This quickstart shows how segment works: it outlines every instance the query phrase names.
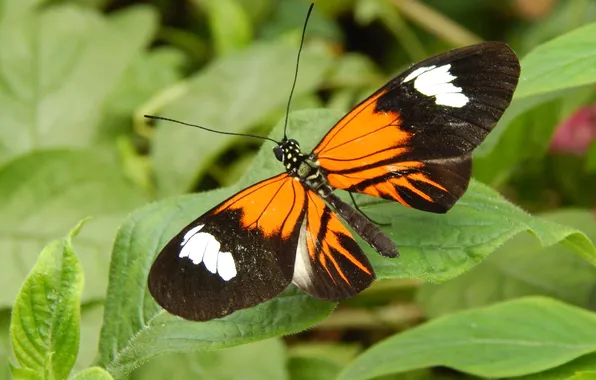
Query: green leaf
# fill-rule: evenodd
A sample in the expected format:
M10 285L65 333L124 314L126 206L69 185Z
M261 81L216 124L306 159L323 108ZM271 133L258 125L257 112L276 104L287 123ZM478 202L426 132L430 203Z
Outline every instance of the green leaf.
M205 6L207 9L211 34L217 56L221 56L241 49L249 44L252 38L253 31L250 19L242 6L235 0L206 1L202 0L195 0L194 2L201 6Z
M10 335L15 357L23 370L37 372L39 379L45 378L66 379L71 370L77 357L79 342L80 298L83 287L83 270L72 248L71 239L77 234L83 223L81 221L64 239L52 242L43 249L35 266L25 281L17 297L13 308Z
M75 375L72 380L113 380L113 378L108 372L103 369L99 367L91 367Z
M527 50L558 36L562 35L590 22L596 21L596 7L594 3L590 1L574 1L570 2L559 2L554 9L541 17L539 22L534 22L526 28L524 28L524 33L520 35L516 45L520 45Z
M432 318L459 310L489 305L498 301L531 295L551 296L565 302L581 306L588 307L593 303L593 290L596 286L596 268L572 253L564 245L557 245L542 249L531 236L525 234L516 236L498 249L484 261L470 271L440 285L426 284L420 288L417 298L427 315ZM564 224L583 230L592 241L596 241L596 220L590 211L568 210L542 215L542 218L552 222Z
M524 57L521 63L522 71L518 87L514 95L514 100L535 95L593 83L596 82L596 53L593 47L596 43L596 23L591 23L556 38L539 46Z
M577 373L568 380L596 380L596 371L588 371L586 372L579 372Z
M148 7L131 7L106 18L96 11L75 6L65 5L30 10L15 17L4 17L0 22L0 45L3 53L0 57L0 107L3 111L0 116L0 164L14 156L49 147L78 147L87 145L97 133L99 114L103 101L118 82L119 77L130 64L143 46L147 44L155 28L156 20L155 14Z
M99 151L91 150L54 150L40 151L22 156L9 162L0 169L0 208L3 214L0 223L0 307L11 307L20 285L37 260L37 254L46 242L62 236L64 231L81 219L89 216L93 217L77 240L77 249L86 272L95 274L88 278L83 296L84 300L104 298L107 284L109 252L118 224L131 209L146 203L146 197L131 185L123 176L116 162Z
M379 279L386 278L419 278L434 282L444 281L460 274L482 261L486 256L512 237L522 232L527 231L535 235L543 246L550 246L560 242L596 266L596 249L592 243L581 231L534 217L509 202L494 190L473 180L466 193L458 202L454 208L444 215L432 214L405 208L393 203L362 198L359 203L365 212L373 219L391 223L390 227L381 228L394 242L403 255L397 260L387 259L374 254L369 256Z
M177 98L171 99L171 104L158 114L225 132L244 132L262 121L270 112L286 104L291 86L292 76L297 50L296 46L279 43L256 44L240 52L227 55L214 61L205 69L195 76L190 78ZM161 196L177 194L187 191L192 187L199 173L207 169L219 153L232 144L236 137L212 133L170 123L159 123L155 134L152 155L155 167L158 192ZM300 77L295 92L295 98L311 92L319 86L323 79L323 75L330 66L332 59L328 53L305 48L301 56Z
M229 189L204 193L201 197L187 195L165 200L145 207L132 214L121 227L115 242L110 269L110 278L100 343L99 364L116 377L123 376L153 357L169 352L202 351L229 347L304 330L329 315L336 304L314 299L292 288L279 297L254 308L237 312L225 318L202 323L186 321L168 314L157 306L146 289L147 274L156 254L174 234L186 224L224 198Z
M216 351L183 354L177 353L157 358L141 367L132 374L132 379L164 379L169 378L186 379L225 380L239 378L246 380L283 380L288 378L286 367L285 347L282 341L278 339L271 339Z
M205 323L189 323L167 315L158 308L146 291L147 273L155 255L175 233L197 217L241 188L281 172L283 167L272 157L271 144L266 144L255 157L253 164L236 186L197 195L182 196L153 204L134 213L121 228L113 250L110 280L100 347L100 363L114 375L128 372L149 358L166 351L200 350L221 348L298 331L312 325L328 315L335 304L320 301L294 291L256 307L235 313L226 318ZM474 182L468 192L454 209L444 216L410 210L393 203L378 200L362 202L365 211L373 218L384 222L390 220L394 225L382 228L399 247L403 255L398 259L385 259L374 253L369 255L379 278L415 277L439 281L448 279L468 269L479 262L494 249L517 233L528 230L533 231L545 246L561 241L592 262L596 262L594 245L577 230L532 217L506 201L492 189ZM287 135L300 141L304 151L310 151L342 114L325 110L292 112ZM273 129L272 136L282 136L283 120Z
M515 380L559 380L563 379L570 380L574 379L574 375L583 371L596 371L596 354L592 353L578 358L558 367L542 372L519 377L516 377Z
M485 308L467 311L442 317L392 337L372 347L344 369L339 378L343 380L365 379L432 366L444 366L478 376L495 378L525 375L553 368L596 350L596 314L551 299L535 297L510 301Z

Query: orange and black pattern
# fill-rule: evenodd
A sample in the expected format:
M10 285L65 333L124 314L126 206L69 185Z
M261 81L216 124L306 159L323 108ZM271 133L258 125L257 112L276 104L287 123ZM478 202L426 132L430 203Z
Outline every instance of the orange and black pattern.
M370 285L375 278L373 270L365 254L353 238L351 234L335 214L318 195L310 190L307 194L308 201L305 227L302 231L296 259L293 282L307 293L319 298L330 300L338 300L347 298L356 294Z
M487 136L509 105L518 80L520 69L517 57L506 44L491 42L454 50L431 58L414 65L388 83L353 109L328 132L311 154L302 154L297 141L285 138L274 147L274 155L285 166L286 172L260 182L235 194L188 225L163 248L150 270L148 285L153 298L169 312L191 320L204 321L225 316L237 310L250 307L277 296L292 282L308 294L325 300L338 301L355 295L370 285L376 276L371 264L339 217L381 255L392 258L399 255L394 243L373 222L332 193L336 189L388 199L419 210L440 213L448 211L464 193L470 181L473 151Z
M517 57L507 45L493 42L476 45L451 51L418 63L391 81L349 113L337 123L314 150L331 186L348 191L362 193L397 201L404 205L431 212L445 212L462 196L468 185L471 173L471 153L485 138L495 125L509 104L518 80L520 68ZM433 97L425 96L412 88L413 81L403 82L409 74L421 67L438 67L448 64L454 79L452 83L462 89L469 103L462 107L438 106Z

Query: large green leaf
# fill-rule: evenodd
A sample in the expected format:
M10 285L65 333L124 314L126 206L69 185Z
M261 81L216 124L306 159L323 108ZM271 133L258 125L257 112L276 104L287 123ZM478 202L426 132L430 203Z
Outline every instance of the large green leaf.
M560 242L596 266L596 250L590 240L579 230L557 224L531 216L505 199L494 190L473 180L467 192L452 210L445 215L430 214L401 207L395 204L381 201L373 201L361 202L364 211L374 219L391 222L391 227L381 227L396 244L402 254L401 259L393 260L374 255L369 256L375 268L378 278L421 278L434 282L447 280L469 269L483 260L486 256L512 237L519 233L527 231L535 235L543 246L550 246Z
M418 299L429 317L434 317L463 309L488 305L502 300L531 295L539 295L550 296L578 306L589 307L593 305L593 290L596 285L596 268L572 253L563 244L542 249L531 236L526 234L517 236L505 244L479 265L468 272L442 284L426 284L419 289ZM590 211L568 210L542 215L544 219L582 229L592 241L596 241L596 220Z
M108 272L109 252L117 226L129 210L143 204L147 199L125 179L114 160L97 151L87 150L52 150L28 154L13 160L0 167L0 208L2 212L0 225L0 307L10 307L23 280L36 261L37 255L46 242L57 238L80 219L91 216L91 220L77 240L77 248L85 271L89 274L83 300L104 298Z
M542 372L519 377L516 377L515 380L563 380L561 379L570 380L579 380L573 377L579 372L586 371L596 371L596 353L585 355L558 367Z
M439 318L420 326L396 335L372 347L344 369L339 378L343 380L368 379L392 373L398 373L431 366L445 366L478 376L494 378L518 376L542 371L559 366L583 355L596 351L596 314L551 299L535 297L510 301L485 308L462 312Z
M206 68L185 83L180 97L174 97L166 108L159 111L160 115L170 117L226 132L243 132L259 123L272 111L286 104L290 90L297 49L295 45L276 42L272 43L254 45L240 52L230 54L215 60ZM216 155L232 143L237 137L211 133L171 123L159 123L155 134L152 155L154 161L158 191L162 196L183 193L191 188L199 172L205 171L213 161ZM302 52L300 67L300 75L295 92L296 97L311 92L320 84L332 60L326 51L307 49Z
M43 249L35 266L25 281L17 297L13 308L10 333L13 350L20 367L14 369L15 378L19 374L36 375L28 378L48 379L66 379L76 360L79 344L80 298L83 287L83 270L72 248L71 239L81 227L80 223L65 239L52 242Z
M251 168L236 186L206 193L182 196L150 205L134 213L122 226L113 250L108 298L100 347L100 364L106 366L113 375L126 373L151 357L164 352L222 348L301 330L324 318L333 309L333 304L320 301L293 291L279 298L253 308L235 313L229 317L204 323L189 323L167 315L159 309L146 290L147 273L155 255L175 233L188 223L240 188L280 172L282 166L272 157L271 144L267 143L256 156ZM376 253L369 255L380 278L414 277L439 281L451 278L479 262L494 249L517 233L528 230L536 234L544 245L551 245L561 241L592 262L596 261L594 247L586 237L576 230L532 217L506 201L493 190L474 182L467 194L454 209L445 215L437 215L410 210L388 202L367 199L363 204L366 212L376 219L393 222L392 227L382 227L400 248L403 257L393 260L378 257ZM303 142L303 149L308 152L342 114L325 110L311 110L290 114L289 136ZM280 122L272 133L272 137L281 135L283 126Z
M0 58L0 126L0 163L16 155L47 147L83 146L89 143L97 131L97 123L102 102L118 82L120 76L151 37L157 20L154 14L148 7L136 7L105 17L93 10L68 5L45 8L41 10L31 8L28 12L21 12L18 16L1 18L0 27L0 44L2 51Z
M284 380L288 378L286 367L286 351L283 342L279 339L270 339L262 341L215 351L182 354L178 353L167 355L156 359L141 367L132 374L131 378L135 380L172 378L183 379L225 380L239 378L243 380Z
M542 44L526 55L522 61L522 71L519 84L514 96L517 99L579 86L596 82L596 51L592 48L596 43L596 23L591 23Z

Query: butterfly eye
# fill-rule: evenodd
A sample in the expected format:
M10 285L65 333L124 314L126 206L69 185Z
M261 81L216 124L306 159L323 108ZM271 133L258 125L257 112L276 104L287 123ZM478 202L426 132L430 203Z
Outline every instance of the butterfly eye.
M274 154L277 160L279 161L283 161L283 151L281 147L279 146L275 146L273 149Z

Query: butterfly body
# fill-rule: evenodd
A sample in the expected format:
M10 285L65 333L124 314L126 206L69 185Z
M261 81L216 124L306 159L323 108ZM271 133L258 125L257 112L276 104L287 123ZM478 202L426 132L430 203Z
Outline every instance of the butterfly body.
M295 140L285 138L274 147L274 154L286 171L257 183L233 195L192 222L167 243L152 266L148 281L149 289L155 300L169 312L192 320L203 321L220 317L275 297L291 283L314 297L334 301L352 297L370 285L376 276L371 264L343 222L379 253L388 257L399 256L394 243L378 227L336 195L336 189L363 194L398 202L405 206L436 213L447 212L466 191L471 175L472 152L493 128L509 104L519 77L519 61L511 49L503 43L490 42L453 50L413 65L363 101L332 127L310 154L303 153Z
M291 139L285 139L273 148L275 157L280 161L285 168L287 173L304 184L308 188L317 193L324 198L328 196L333 190L326 180L314 155L310 155L303 153L300 149L299 143L295 140Z

